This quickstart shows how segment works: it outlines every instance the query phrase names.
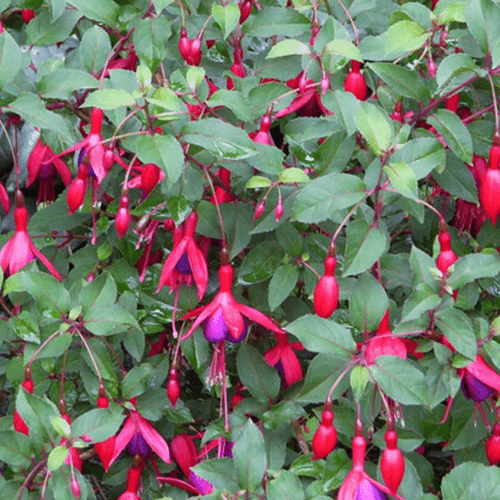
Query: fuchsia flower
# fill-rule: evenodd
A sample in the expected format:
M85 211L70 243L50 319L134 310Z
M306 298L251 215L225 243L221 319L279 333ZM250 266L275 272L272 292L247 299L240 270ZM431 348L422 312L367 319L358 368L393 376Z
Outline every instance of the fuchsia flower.
M278 344L267 351L264 358L267 363L272 366L277 366L279 371L282 371L285 385L287 388L303 378L302 368L294 350L304 350L304 346L299 342L290 343L286 334L276 332L275 335Z
M105 162L104 160L106 149L102 142L101 130L103 117L103 111L99 108L93 108L91 116L91 131L83 140L55 156L45 160L43 164L53 163L58 158L81 149L85 149L89 159L89 163L99 183L100 184L106 175L108 170L105 166Z
M72 177L71 173L64 162L55 156L51 148L47 145L43 144L41 138L39 138L29 157L27 165L28 175L26 186L28 188L34 183L37 178L39 179L39 186L38 190L37 203L48 202L55 201L54 182L55 178L58 172L65 186L69 185ZM50 159L52 163L43 163Z
M36 247L33 243L27 231L28 212L24 206L24 199L19 191L16 195L17 206L14 211L14 219L16 228L13 237L4 245L0 251L0 264L6 276L14 274L37 257L43 262L53 276L62 282L62 277L51 263Z
M7 191L5 187L1 182L0 184L0 203L2 207L6 214L8 214L10 210L10 200Z
M116 438L116 440L113 454L109 462L109 466L111 466L126 446L131 455L145 456L149 454L149 446L165 463L171 463L170 456L170 452L167 444L161 435L155 430L150 421L146 419L136 410L131 410L120 432Z
M139 464L131 467L127 473L127 478L126 491L116 500L140 500L138 493L142 472L144 465L144 460L141 460Z
M208 305L200 307L184 315L181 319L184 320L197 317L191 327L181 340L188 338L200 324L206 320L204 331L205 336L209 341L216 342L226 339L232 342L239 342L246 336L246 326L242 316L244 316L270 330L279 334L286 334L272 320L262 313L246 305L236 302L232 294L233 268L230 264L222 264L219 270L220 289L218 293L212 301Z
M189 283L189 279L184 280L180 278L179 274L192 276L196 285L199 300L202 300L208 283L208 271L206 259L195 240L194 237L198 220L198 216L196 212L192 212L186 219L183 227L174 229L174 247L164 263L156 293L160 291L163 286L167 285L174 289L181 283L185 281Z

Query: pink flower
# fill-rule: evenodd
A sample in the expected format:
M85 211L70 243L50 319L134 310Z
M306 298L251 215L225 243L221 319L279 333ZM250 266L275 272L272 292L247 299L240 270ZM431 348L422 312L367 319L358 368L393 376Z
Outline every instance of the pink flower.
M36 257L40 259L54 277L62 282L62 277L51 263L36 247L33 243L27 231L28 212L24 206L24 202L22 195L14 212L14 219L16 228L13 237L4 245L0 251L0 264L5 275L10 275L14 274L30 262Z
M104 162L104 158L106 150L102 142L101 130L103 115L103 111L99 108L93 108L91 116L91 131L83 140L55 156L52 157L42 162L44 164L53 163L57 158L76 151L80 149L85 149L88 156L90 165L99 183L100 184L106 175L108 170L105 166Z
M222 264L219 270L220 290L213 300L208 305L200 307L184 315L181 319L184 320L196 317L196 319L191 327L181 340L188 338L201 323L206 320L205 329L205 335L208 340L218 338L210 341L220 341L222 337L226 338L233 342L238 342L242 340L246 334L246 326L242 316L244 316L268 329L280 334L286 333L278 327L272 320L262 313L246 305L236 302L231 292L234 272L233 267L229 264Z
M155 430L150 421L141 416L137 410L131 410L122 429L116 438L114 451L109 464L110 467L126 446L130 445L133 455L147 455L149 451L147 444L165 462L170 464L170 452L167 444L161 435Z
M65 186L69 185L71 181L71 173L64 162L58 158L54 157L54 153L48 145L43 145L40 137L29 157L27 165L28 173L28 179L25 187L30 187L38 177L39 181L39 186L37 199L37 203L48 201L55 201L54 184L54 180L58 172ZM47 160L52 159L51 163L43 163Z
M298 342L289 343L287 335L280 333L275 333L275 336L278 343L277 345L268 350L264 356L265 361L270 365L280 367L282 372L283 372L285 385L290 386L303 378L302 368L294 350L304 350L302 343Z
M199 299L202 300L208 283L208 272L206 259L195 240L194 236L198 219L196 212L192 212L185 221L183 229L179 228L176 234L174 232L174 247L164 263L156 293L160 291L163 286L170 286L173 290L179 283L179 277L177 273L185 275L192 276L196 285Z

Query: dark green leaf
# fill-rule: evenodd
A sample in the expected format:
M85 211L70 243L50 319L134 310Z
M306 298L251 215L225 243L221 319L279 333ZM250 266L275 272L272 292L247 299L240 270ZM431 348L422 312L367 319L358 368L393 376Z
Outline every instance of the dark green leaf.
M123 381L122 386L122 391L125 398L130 399L143 393L150 389L154 370L150 364L143 363L143 364L137 366L128 372Z
M98 88L99 81L86 72L74 69L59 69L43 76L38 83L38 87L40 94L43 98L50 98L67 99L72 95L75 90Z
M386 83L401 96L411 98L419 102L425 93L427 88L423 79L418 73L407 68L390 63L371 63L368 67L372 70Z
M267 500L305 500L305 495L301 483L297 476L293 472L282 470L274 480L270 481L267 485Z
M491 0L471 0L466 11L466 20L468 28L481 47L484 55L489 54L492 58L493 66L497 66L500 62L500 33L498 29L500 22L500 8L496 3Z
M109 437L117 433L120 426L124 419L124 415L109 409L93 409L79 416L73 423L71 427L72 435L74 437L89 436L93 442L100 442L104 441Z
M240 268L238 280L241 284L252 284L264 281L274 274L276 270L280 265L284 256L284 252L282 248L277 245L275 241L266 241L257 245L249 252Z
M165 16L155 16L137 21L135 25L135 31L133 36L134 48L139 58L151 71L155 71L165 56L167 43L171 33L171 25Z
M448 308L435 313L436 324L456 350L468 358L474 360L477 352L476 339L471 323L467 315L463 312L454 308Z
M441 298L430 286L425 283L421 283L416 286L412 294L407 299L403 307L402 320L405 321L410 321L419 318L423 312L437 308L441 302Z
M310 27L309 19L293 9L284 9L277 7L265 7L258 11L256 15L252 15L243 26L243 32L252 37L266 37L278 35L287 36L298 36L308 30Z
M85 31L83 36L78 51L79 49L80 58L88 72L96 74L104 67L107 57L111 50L111 45L108 34L100 26L95 26Z
M359 107L354 116L355 123L359 131L371 147L375 154L379 155L383 152L388 150L392 140L392 128L387 117L382 111L380 107L368 103L362 102Z
M289 295L294 289L299 277L299 271L296 265L286 264L277 268L272 277L269 285L268 294L268 301L271 311L274 311Z
M30 22L26 29L27 43L35 45L49 45L65 41L70 35L81 16L79 12L72 10L66 9L62 15L54 22L51 21L49 11L45 10L38 12L34 19Z
M4 30L0 37L0 88L14 79L21 67L22 57L21 51L16 42L8 32Z
M376 330L384 314L389 306L387 295L384 289L376 279L370 273L364 273L357 281L351 292L349 304L350 321L352 325L361 331L367 332Z
M443 146L438 140L431 138L422 138L408 141L402 148L397 150L391 157L391 161L396 162L403 162L410 166L415 174L417 180L424 178L436 167L444 165L445 161L445 151Z
M85 326L88 330L97 335L101 335L105 336L123 332L127 330L132 326L140 330L140 327L135 318L126 310L116 304L110 303L107 304L99 303L90 307L84 316Z
M239 488L233 459L227 458L219 458L221 459L207 460L203 461L192 468L193 472L212 484L216 488L223 490L226 490L231 493L235 493Z
M91 20L104 23L112 27L116 26L118 16L120 12L120 7L112 0L99 0L99 3L88 2L87 0L66 0L66 2L74 7L84 16Z
M466 284L474 281L477 279L487 277L493 277L500 273L500 257L496 251L493 253L469 254L459 259L454 265L454 270L447 281L450 286L455 289L460 289Z

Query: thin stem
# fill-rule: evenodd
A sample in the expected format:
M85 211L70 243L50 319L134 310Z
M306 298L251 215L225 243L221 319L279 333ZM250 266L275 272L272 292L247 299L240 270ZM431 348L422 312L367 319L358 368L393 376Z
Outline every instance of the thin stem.
M227 248L227 242L224 228L224 224L222 215L220 209L219 202L215 193L215 188L213 183L209 172L206 166L203 165L203 169L211 188L214 198L216 208L219 220L221 232L222 248Z
M50 335L37 349L33 354L28 362L26 366L26 369L31 367L32 364L36 358L40 353L46 345L61 333L59 329L57 331Z
M103 384L102 376L101 375L95 359L91 350L86 340L80 331L78 331L78 334L88 353L95 370L96 374L98 378L100 386L102 384Z
M334 391L340 382L343 378L353 366L353 365L357 363L357 359L356 357L351 359L348 363L346 367L341 373L335 381L328 393L325 403L331 402L332 400L332 395Z
M497 100L494 84L492 77L490 73L488 73L488 79L491 87L493 103L493 108L495 119L495 136L498 136L499 132L499 118Z
M348 10L342 2L341 0L337 0L338 3L344 11L350 22L352 26L353 30L355 34L355 46L359 45L360 40L358 31L355 24L353 19Z

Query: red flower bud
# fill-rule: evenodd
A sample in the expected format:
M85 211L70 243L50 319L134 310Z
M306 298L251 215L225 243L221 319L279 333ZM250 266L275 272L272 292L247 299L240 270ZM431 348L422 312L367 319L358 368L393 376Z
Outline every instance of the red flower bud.
M241 0L238 4L240 11L240 16L239 23L240 25L244 23L250 15L251 13L252 8L253 0Z
M260 202L259 202L255 210L254 215L252 220L254 221L261 217L265 210L266 201L265 198Z
M491 219L493 225L495 225L498 216L500 212L500 198L498 194L500 191L500 173L499 169L500 157L500 145L493 144L490 149L489 156L489 167L481 184L480 195L480 201L483 208L488 217Z
M147 196L151 192L158 183L160 178L160 170L158 166L152 163L144 165L141 175L141 186L143 191Z
M404 475L405 467L404 458L401 451L397 447L397 433L393 430L387 430L384 437L387 447L382 454L381 463L381 472L385 483L392 493L396 494Z
M81 494L80 485L77 479L74 475L72 475L71 482L71 490L74 496L78 499L80 498Z
M489 438L485 443L486 455L490 465L495 465L500 462L500 423L495 423L492 434Z
M197 458L198 454L197 450L192 438L187 434L180 434L173 437L170 447L174 461L176 462L183 472L188 479L189 477L190 468L197 464L198 460Z
M277 205L276 205L274 210L275 212L275 220L277 224L281 219L283 215L284 211L284 209L282 199L283 198L279 197Z
M21 16L25 24L29 24L30 21L35 17L35 13L34 10L30 9L22 9L21 12Z
M180 381L179 379L180 377L178 370L174 369L170 369L169 376L166 390L167 396L173 407L175 408L176 404L181 392Z
M80 208L84 201L85 197L88 179L89 168L86 164L82 163L79 168L77 176L71 183L68 189L67 196L67 201L69 209L69 214L72 215L76 210Z
M337 432L333 424L334 414L331 409L325 408L322 413L322 420L313 438L312 444L313 452L312 460L322 459L327 457L335 447L337 442Z
M120 239L124 237L128 230L130 225L131 219L129 208L129 199L127 195L122 195L120 199L120 207L117 212L115 220L115 225L118 235Z
M329 318L337 308L339 297L339 287L334 273L337 263L335 256L327 256L324 261L325 269L324 274L316 286L314 294L314 307L317 315L324 318Z
M455 263L458 259L455 253L451 248L451 237L448 231L445 229L439 232L438 238L440 245L440 252L437 258L436 264L439 269L445 276L447 272L449 267Z
M367 97L368 93L366 82L364 76L360 72L360 65L359 61L352 60L351 63L351 70L348 74L344 82L344 89L346 92L350 92L354 94L358 100L364 101Z

